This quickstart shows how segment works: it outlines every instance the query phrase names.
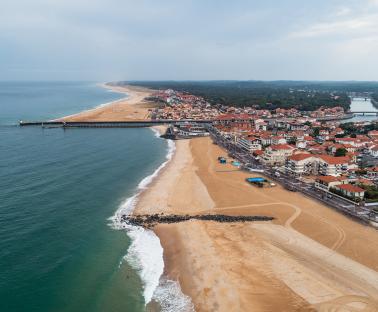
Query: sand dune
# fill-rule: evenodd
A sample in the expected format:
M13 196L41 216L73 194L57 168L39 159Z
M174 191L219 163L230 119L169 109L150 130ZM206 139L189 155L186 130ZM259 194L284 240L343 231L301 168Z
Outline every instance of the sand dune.
M176 213L219 212L235 215L261 214L276 217L272 223L221 224L212 222L191 221L183 223L157 226L155 230L164 248L165 272L170 278L179 280L184 293L191 297L198 311L378 311L378 235L376 230L360 224L329 208L298 193L289 192L279 186L272 188L260 189L249 185L243 181L249 175L236 169L230 165L219 165L215 158L226 154L207 137L190 141L177 141L177 150L171 162L158 178L142 196L135 213L153 213L157 212Z

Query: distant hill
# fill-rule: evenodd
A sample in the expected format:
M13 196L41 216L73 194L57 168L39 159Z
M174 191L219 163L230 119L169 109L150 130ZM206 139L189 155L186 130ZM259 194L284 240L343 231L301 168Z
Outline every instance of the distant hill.
M374 92L378 94L378 82L343 82L297 81L130 81L118 83L143 86L155 89L173 89L179 91L183 91L203 97L212 104L217 104L240 107L247 106L252 106L265 109L286 108L296 108L300 110L314 110L322 106L329 107L341 106L348 110L350 106L349 92Z

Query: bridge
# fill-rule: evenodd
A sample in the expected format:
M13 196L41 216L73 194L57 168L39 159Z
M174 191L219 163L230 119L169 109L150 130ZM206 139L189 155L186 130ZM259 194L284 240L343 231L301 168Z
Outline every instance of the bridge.
M352 111L351 113L355 115L364 115L362 116L369 115L374 115L378 116L378 111Z

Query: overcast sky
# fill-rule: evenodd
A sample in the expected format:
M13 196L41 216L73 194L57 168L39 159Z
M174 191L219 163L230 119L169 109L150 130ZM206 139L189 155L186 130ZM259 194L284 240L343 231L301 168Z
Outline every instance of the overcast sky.
M168 80L252 79L271 80L283 79L300 80L378 80L378 0L307 0L233 0L57 0L2 0L0 10L0 80Z

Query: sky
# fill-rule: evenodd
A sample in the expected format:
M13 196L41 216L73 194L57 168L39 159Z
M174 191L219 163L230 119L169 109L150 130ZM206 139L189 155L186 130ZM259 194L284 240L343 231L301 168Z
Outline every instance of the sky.
M2 0L0 11L0 80L80 80L105 81L128 80L372 80L378 81L378 0L274 0L116 0Z

